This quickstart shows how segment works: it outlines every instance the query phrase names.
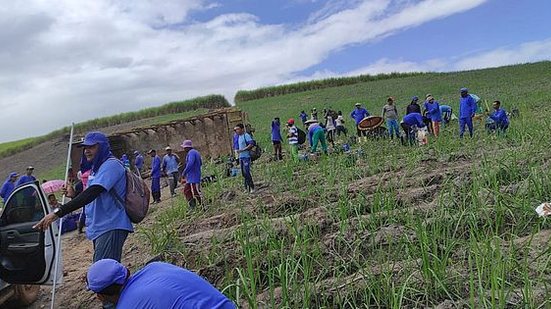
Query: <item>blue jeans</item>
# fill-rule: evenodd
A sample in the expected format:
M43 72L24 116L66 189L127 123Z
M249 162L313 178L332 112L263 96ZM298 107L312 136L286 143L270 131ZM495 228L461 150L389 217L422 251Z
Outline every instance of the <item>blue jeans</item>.
M386 122L388 128L388 132L390 137L393 138L393 131L396 136L398 139L399 137L399 132L398 123L396 119L387 119Z
M464 134L465 130L465 124L468 127L470 136L473 137L473 124L472 119L471 117L467 117L465 118L461 118L459 119L460 131L460 138L462 138Z
M94 263L102 259L113 259L119 262L121 261L122 251L123 246L129 232L125 230L116 229L108 231L101 235L97 238L93 240L94 249L94 253L93 260Z
M251 160L250 158L239 158L241 170L242 174L244 178L244 184L246 189L249 190L254 189L254 185L252 177L250 170Z

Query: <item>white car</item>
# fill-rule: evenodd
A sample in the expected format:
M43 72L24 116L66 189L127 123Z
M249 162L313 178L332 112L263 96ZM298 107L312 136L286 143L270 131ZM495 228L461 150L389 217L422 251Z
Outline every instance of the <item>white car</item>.
M17 187L8 198L0 216L0 306L8 300L17 302L21 305L28 305L32 303L39 297L40 285L53 285L55 257L57 246L56 239L58 231L57 225L53 224L47 231L40 231L32 228L38 221L50 212L49 206L45 195L37 181ZM61 280L62 267L58 267L58 284Z

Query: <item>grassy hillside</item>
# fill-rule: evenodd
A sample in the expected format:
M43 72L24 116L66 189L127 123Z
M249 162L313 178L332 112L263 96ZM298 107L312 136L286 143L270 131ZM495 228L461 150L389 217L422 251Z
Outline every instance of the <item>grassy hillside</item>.
M547 283L551 280L548 244L551 239L551 222L535 215L534 208L542 202L551 200L551 131L551 62L459 73L436 74L377 81L250 101L239 104L250 116L265 147L269 149L268 138L270 119L296 117L301 109L332 107L349 112L355 102L364 102L371 111L378 113L388 95L396 96L401 111L411 96L432 93L436 98L457 108L458 89L464 85L483 98L501 100L506 109L517 105L522 116L513 119L507 136L487 135L478 124L475 137L461 140L457 137L457 122L445 128L437 140L431 137L428 145L421 147L407 147L388 140L370 140L363 144L356 144L350 154L334 153L315 162L268 162L269 153L252 167L258 191L251 195L242 192L242 178L222 178L223 166L209 165L204 173L219 173L219 181L203 188L209 209L205 211L189 211L182 200L174 200L171 208L160 216L156 226L138 231L151 244L152 252L199 272L244 308L416 308L423 307L460 308L541 308L550 306L551 289Z
M175 119L179 117L187 117L199 114L206 110L230 106L227 100L222 95L211 95L183 101L169 103L156 107L147 108L137 111L122 113L106 117L98 118L75 124L75 134L81 134L87 131L94 130L126 123L130 122L134 122L146 119L145 124L154 124ZM42 136L4 143L0 143L0 159L33 147L40 143L50 140L58 138L70 132L70 127L65 127Z

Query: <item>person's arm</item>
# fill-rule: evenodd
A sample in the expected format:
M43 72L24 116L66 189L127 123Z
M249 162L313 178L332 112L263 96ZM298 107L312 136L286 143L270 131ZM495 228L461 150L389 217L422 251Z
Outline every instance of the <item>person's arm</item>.
M370 115L369 111L366 109L365 110L365 117L363 118L367 117L371 116Z
M384 107L383 106L382 113L381 117L384 118L386 113L386 108Z
M191 169L194 165L196 160L195 156L192 155L187 157L186 165L182 173L183 178L184 177L189 173Z
M353 119L355 119L355 110L351 112L350 117Z

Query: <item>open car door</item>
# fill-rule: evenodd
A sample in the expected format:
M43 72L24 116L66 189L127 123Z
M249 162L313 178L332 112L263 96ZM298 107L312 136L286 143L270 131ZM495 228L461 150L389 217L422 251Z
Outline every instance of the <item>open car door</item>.
M9 197L0 216L0 279L6 282L14 284L53 284L55 255L57 246L55 237L59 231L55 221L47 231L32 229L35 224L50 212L46 197L37 181L17 187ZM58 278L61 278L62 267L58 267Z

